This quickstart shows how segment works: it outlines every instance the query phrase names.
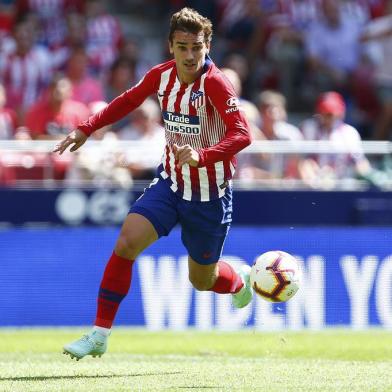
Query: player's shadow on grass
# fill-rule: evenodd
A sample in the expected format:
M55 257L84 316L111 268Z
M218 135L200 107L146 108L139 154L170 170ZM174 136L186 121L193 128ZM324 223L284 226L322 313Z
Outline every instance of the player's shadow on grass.
M45 381L67 379L77 379L100 378L111 378L132 377L149 376L172 375L180 374L183 372L157 372L155 373L136 373L132 374L110 375L74 375L52 376L32 376L12 377L0 378L0 382L3 381Z

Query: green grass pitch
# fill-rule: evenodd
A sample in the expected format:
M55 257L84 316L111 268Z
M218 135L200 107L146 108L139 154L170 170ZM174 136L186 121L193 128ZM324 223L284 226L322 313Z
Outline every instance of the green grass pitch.
M392 331L375 330L359 332L343 330L330 330L319 332L275 332L265 333L249 330L241 332L149 332L142 330L115 328L110 339L109 351L100 359L87 357L78 362L62 354L62 345L78 337L88 329L0 329L0 392L61 391L76 391L80 392L105 391L262 391L268 392L281 391L371 392L392 391Z

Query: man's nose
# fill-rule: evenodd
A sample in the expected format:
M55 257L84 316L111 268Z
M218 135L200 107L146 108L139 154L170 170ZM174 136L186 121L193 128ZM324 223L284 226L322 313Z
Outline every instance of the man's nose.
M187 50L186 55L186 59L189 60L193 60L194 56L192 49L188 49L190 50Z

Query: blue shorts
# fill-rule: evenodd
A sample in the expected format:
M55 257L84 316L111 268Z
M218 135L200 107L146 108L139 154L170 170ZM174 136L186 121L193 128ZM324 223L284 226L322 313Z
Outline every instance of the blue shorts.
M129 212L141 214L152 223L159 237L167 236L176 224L180 223L182 230L181 237L183 243L192 259L201 264L206 265L216 263L221 256L223 245L232 221L232 190L228 188L224 196L218 199L205 202L185 200L172 191L166 181L160 177L153 179L150 185L132 206Z

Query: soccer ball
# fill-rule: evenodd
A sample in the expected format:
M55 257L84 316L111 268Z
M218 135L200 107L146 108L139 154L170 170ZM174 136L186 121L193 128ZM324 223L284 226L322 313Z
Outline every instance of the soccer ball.
M276 302L284 302L293 297L300 287L301 273L297 260L291 254L281 251L269 251L257 257L252 267L250 275L250 279L252 287L257 294L267 301Z

